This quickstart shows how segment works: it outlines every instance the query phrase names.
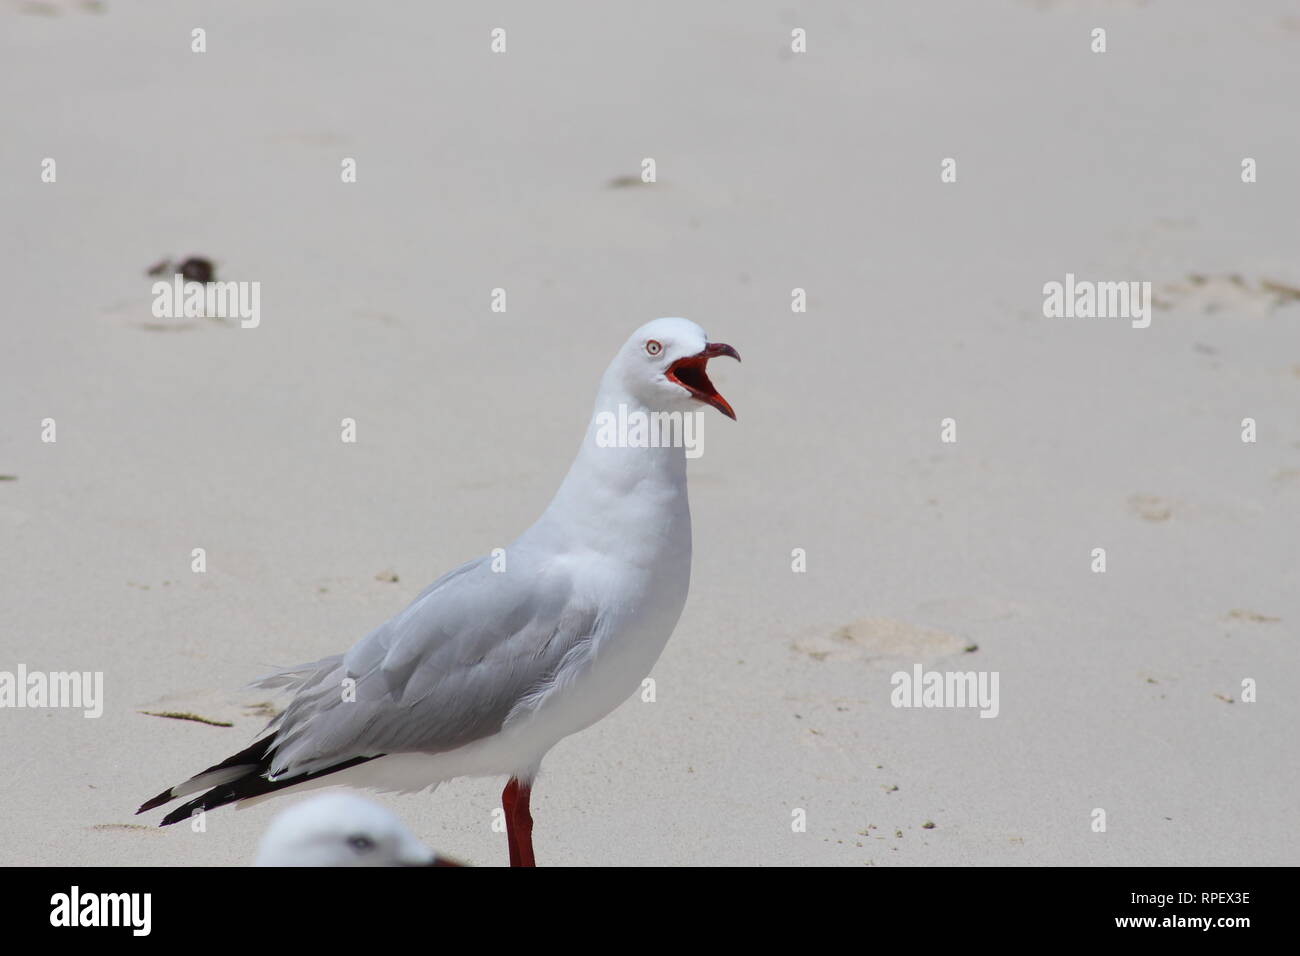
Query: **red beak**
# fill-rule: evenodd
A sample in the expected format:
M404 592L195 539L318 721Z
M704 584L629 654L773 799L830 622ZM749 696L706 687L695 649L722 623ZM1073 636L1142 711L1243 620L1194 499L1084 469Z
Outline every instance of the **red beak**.
M720 356L728 356L740 361L740 355L733 347L720 343L710 343L698 354L677 360L669 366L665 374L669 380L687 389L694 398L715 408L728 417L735 420L737 416L731 406L717 391L707 376L706 367L709 359Z

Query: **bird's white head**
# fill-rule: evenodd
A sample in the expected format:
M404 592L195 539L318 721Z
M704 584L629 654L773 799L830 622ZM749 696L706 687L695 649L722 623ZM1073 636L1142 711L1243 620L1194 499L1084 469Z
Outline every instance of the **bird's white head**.
M734 420L736 416L731 406L716 389L707 374L706 367L710 359L725 355L740 361L739 353L730 345L710 342L704 330L690 320L675 317L656 319L643 325L629 338L611 364L607 376L613 376L625 392L655 411L689 411L698 403L710 405Z
M262 839L255 862L256 866L333 867L403 866L434 866L440 863L436 855L411 834L394 814L374 802L347 792L330 792L313 797L284 811L273 820Z

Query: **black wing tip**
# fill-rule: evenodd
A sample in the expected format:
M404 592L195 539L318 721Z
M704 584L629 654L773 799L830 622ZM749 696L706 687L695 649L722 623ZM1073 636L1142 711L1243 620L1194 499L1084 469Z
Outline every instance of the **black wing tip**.
M206 807L201 807L202 802L202 798L185 804L175 809L166 815L159 824L159 828L166 827L181 822L190 818L194 809L206 809Z
M171 787L142 804L135 812L136 815L147 812L175 799Z
M271 780L265 775L270 768L265 764L251 769L250 773L241 778L213 788L173 810L164 817L159 826L164 827L190 819L197 812L203 812L243 800L262 796L352 767L384 755L355 757L325 769L285 779ZM145 807L159 805L151 800ZM167 790L166 797L161 803L171 799Z
M208 768L197 776L201 776L235 766L247 765L252 773L259 773L269 767L268 751L272 742L272 737L263 737L245 749L217 764ZM173 788L169 788L142 804L136 812L137 815L156 808L177 798ZM165 820L161 825L165 826L177 820Z
M265 779L255 772L246 777L232 783L213 788L174 809L164 816L159 826L164 827L185 821L202 812L220 807L260 793L266 783Z

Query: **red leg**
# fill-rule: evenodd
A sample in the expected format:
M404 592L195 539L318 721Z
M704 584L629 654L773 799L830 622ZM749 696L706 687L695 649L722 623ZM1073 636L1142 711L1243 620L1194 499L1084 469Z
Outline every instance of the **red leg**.
M518 854L515 830L513 820L515 810L518 787L518 781L511 777L503 790L501 798L505 820L510 864L511 867L518 866Z
M519 847L515 839L515 800L519 792L519 781L512 777L506 785L506 790L500 791L500 805L506 814L506 844L510 849L510 866L519 866Z
M502 801L506 823L511 867L535 867L532 839L533 822L529 808L530 786L523 785L515 778L511 778L502 792Z

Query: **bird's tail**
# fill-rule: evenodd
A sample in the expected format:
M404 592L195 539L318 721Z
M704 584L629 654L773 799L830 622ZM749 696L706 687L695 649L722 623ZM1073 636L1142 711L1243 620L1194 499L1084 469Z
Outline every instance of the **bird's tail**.
M143 813L183 796L202 790L219 787L228 788L247 777L259 775L269 768L272 737L268 736L257 741L249 747L177 785L167 789L144 803L136 812ZM176 821L168 818L163 825Z
M381 755L356 757L315 772L273 780L269 778L274 737L268 735L244 750L146 801L136 812L143 813L176 799L201 790L206 792L174 809L163 818L159 826L167 826L188 819L196 813L265 795L337 772L373 759Z
M163 791L140 806L136 813L144 813L176 799L201 791L205 792L168 813L159 825L167 826L187 819L198 812L261 796L349 768L382 755L357 757L308 773L270 780L272 755L277 743L279 717L271 721L264 736L245 749L177 785ZM299 689L323 669L335 666L340 658L333 657L269 674L249 685L271 689Z

